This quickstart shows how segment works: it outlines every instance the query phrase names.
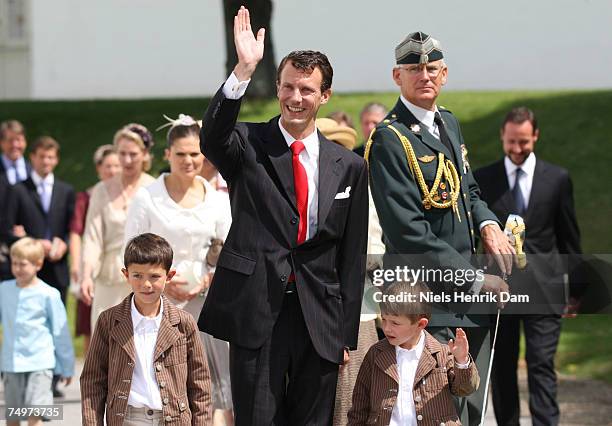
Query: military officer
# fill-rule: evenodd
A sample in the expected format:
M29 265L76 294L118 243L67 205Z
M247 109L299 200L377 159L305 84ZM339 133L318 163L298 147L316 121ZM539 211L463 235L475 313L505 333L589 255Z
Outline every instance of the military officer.
M393 69L393 79L400 89L401 94L395 106L374 131L366 147L365 156L369 163L372 194L383 230L387 259L397 255L415 255L423 262L421 266L457 271L476 271L470 260L475 252L475 237L480 236L485 251L495 258L502 272L511 273L513 249L502 231L497 218L482 200L467 157L467 149L457 120L450 111L436 105L436 100L447 79L448 71L439 42L427 34L416 32L407 36L395 49L396 65ZM471 353L475 360L481 377L485 378L490 354L488 315L466 315L449 312L435 315L430 322L432 334L445 343L454 336L455 327L464 327L468 335ZM481 274L476 278L452 289L477 294L484 292L497 293L508 290L507 284L497 275ZM462 424L479 425L484 393L484 382L479 391L458 402Z

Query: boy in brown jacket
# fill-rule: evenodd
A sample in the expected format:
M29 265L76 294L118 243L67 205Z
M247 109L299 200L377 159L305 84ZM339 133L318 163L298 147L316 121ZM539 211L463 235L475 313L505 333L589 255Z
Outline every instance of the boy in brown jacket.
M110 426L167 424L178 425L211 425L211 382L206 358L195 321L190 314L175 307L162 293L167 282L171 280L175 273L171 268L173 252L166 240L154 234L147 233L135 237L127 244L124 255L124 274L133 291L123 302L103 312L97 322L80 380L82 403L82 425L103 425L106 410L106 424Z
M425 330L430 317L429 310L425 304L420 302L420 294L429 291L424 285L399 282L390 286L383 292L380 307L383 323L383 328L386 338L371 347L365 357L359 372L353 394L352 406L348 414L348 425L387 425L452 426L461 425L452 395L463 396L469 395L479 387L479 375L470 354L466 333L460 327L456 332L456 341L451 340L447 345L440 343ZM395 300L409 300L413 301L400 302Z

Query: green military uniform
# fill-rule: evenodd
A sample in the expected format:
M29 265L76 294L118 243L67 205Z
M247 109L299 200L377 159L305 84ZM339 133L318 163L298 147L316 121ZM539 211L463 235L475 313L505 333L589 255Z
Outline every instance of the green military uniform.
M453 152L427 129L399 99L385 120L376 127L366 147L365 156L369 164L371 190L383 231L383 239L386 246L386 256L409 254L423 256L427 265L443 269L464 270L475 269L469 260L475 252L475 237L479 230L479 224L486 220L499 221L480 198L479 190L467 158L467 149L457 120L450 111L438 108ZM443 313L435 310L430 323L432 333L445 344L453 336L455 327L466 327L470 349L482 379L486 376L490 356L488 324L489 315L465 315L449 312ZM421 33L412 33L398 48L405 48L408 42L413 50L423 45L425 40L430 44L428 54L410 53L413 57L400 63L425 63L443 58L436 41ZM479 425L484 393L484 382L478 392L459 401L462 424ZM468 292L472 283L468 283L460 290Z

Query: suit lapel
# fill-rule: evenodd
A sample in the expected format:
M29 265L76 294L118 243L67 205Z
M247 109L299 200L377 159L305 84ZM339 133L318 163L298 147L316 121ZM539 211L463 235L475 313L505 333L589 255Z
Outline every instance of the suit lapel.
M448 156L451 154L441 141L437 139L427 130L426 126L419 122L415 116L410 112L399 98L394 109L394 110L398 117L398 120L409 129L413 125L420 125L420 132L412 132L426 145L432 150L436 152L441 152L448 158L453 158Z
M433 355L440 350L441 346L435 339L435 338L428 333L425 333L425 345L417 366L417 369L415 373L414 386L421 380L432 370L436 367L437 363Z
M180 320L176 307L168 302L164 295L162 298L162 303L164 303L164 309L155 347L153 359L154 361L158 359L160 355L173 345L180 338L180 334L176 327Z
M131 316L131 298L134 295L130 295L123 300L114 320L115 321L110 334L112 339L116 341L118 344L134 362L135 358L135 348L133 336L133 326Z
M281 187L287 200L297 214L296 198L294 186L294 182L292 158L292 154L285 141L285 139L279 128L278 123L279 117L276 117L268 122L268 128L265 137L265 143L262 144L279 179Z
M318 131L319 142L320 140L319 164L318 171L319 175L318 186L318 229L320 229L325 222L335 198L337 190L345 191L345 188L339 188L339 185L341 176L342 160L341 156L334 151L333 143L327 139Z
M375 365L399 384L399 376L397 363L396 356L395 347L387 342L386 341L384 345L381 349L379 355L375 357Z
M516 208L516 204L512 193L509 187L508 182L507 171L505 166L504 159L503 159L498 162L497 168L496 166L495 171L495 175L493 181L495 182L499 182L498 185L501 191L501 196L499 200L501 204L502 209L509 214L515 213ZM504 218L498 218L501 220Z
M527 222L527 217L531 216L537 207L537 202L540 192L544 190L548 184L546 181L546 174L545 165L540 161L536 159L536 163L533 176L531 190L529 196L529 200L525 214L524 220Z
M41 199L39 194L38 194L36 186L33 181L29 176L24 182L24 183L27 188L31 198L35 201L34 202L39 209L42 213L43 215L47 215L46 214L42 205Z

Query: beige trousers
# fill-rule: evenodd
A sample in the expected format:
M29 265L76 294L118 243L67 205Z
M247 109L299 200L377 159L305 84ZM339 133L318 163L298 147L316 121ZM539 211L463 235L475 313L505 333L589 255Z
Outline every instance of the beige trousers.
M163 415L161 410L153 410L146 407L137 408L128 405L128 409L123 423L124 426L160 426L164 425Z

